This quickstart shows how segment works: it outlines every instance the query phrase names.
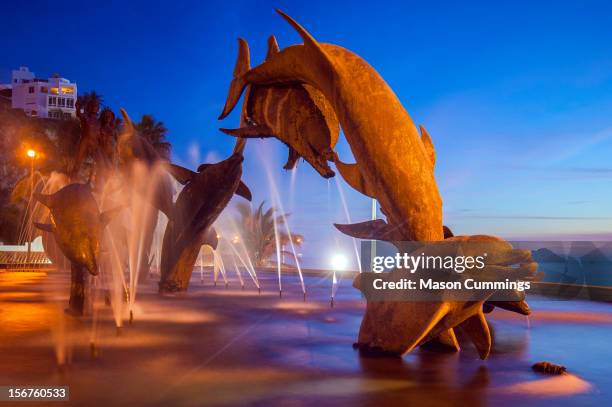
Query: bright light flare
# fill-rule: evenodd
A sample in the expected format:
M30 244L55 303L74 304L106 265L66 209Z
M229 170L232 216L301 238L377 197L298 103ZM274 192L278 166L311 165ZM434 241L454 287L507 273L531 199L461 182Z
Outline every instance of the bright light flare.
M342 254L336 254L332 256L331 261L331 265L333 269L338 271L345 270L347 267L348 263L348 259Z
M32 149L28 149L26 153L26 155L30 158L35 158L36 156L36 151Z

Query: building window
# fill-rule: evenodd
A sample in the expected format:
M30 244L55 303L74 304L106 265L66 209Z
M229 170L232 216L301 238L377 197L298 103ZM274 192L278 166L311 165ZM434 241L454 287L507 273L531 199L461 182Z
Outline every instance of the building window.
M65 107L66 105L66 100L67 99L59 97L61 98L58 98L58 106L61 107Z
M66 101L66 106L69 108L74 108L74 99L67 98Z
M48 93L48 89L47 87L41 86L41 92L44 93Z
M33 86L31 86L28 88L28 92L31 94L34 93L35 89Z
M36 110L32 110L34 111L31 111L31 115L33 116L37 116L38 114Z
M63 113L63 119L67 120L71 118L71 114L69 113Z
M49 96L48 101L48 105L51 106L56 106L57 104L57 97L53 96Z
M59 90L58 87L51 87L50 92L51 90L51 93L56 95L59 94Z
M75 88L71 87L62 86L61 89L62 93L67 94L72 94L74 93L74 89Z

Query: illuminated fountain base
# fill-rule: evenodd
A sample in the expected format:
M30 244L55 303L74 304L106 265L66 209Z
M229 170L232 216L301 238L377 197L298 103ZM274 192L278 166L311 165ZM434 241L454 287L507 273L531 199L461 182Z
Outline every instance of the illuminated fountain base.
M279 298L276 274L260 270L261 295L252 283L246 280L244 290L236 277L228 276L229 284L214 285L211 273L204 274L204 283L196 272L186 296L158 297L156 281L151 281L139 291L133 312L134 324L128 325L129 312L126 308L121 335L117 336L112 312L100 295L96 302L97 311L92 317L77 319L65 316L67 274L21 273L0 273L0 384L69 385L71 400L84 405L243 405L247 404L340 405L445 405L452 403L466 405L539 405L546 403L611 405L612 372L610 342L612 335L612 306L602 303L529 301L534 311L531 321L497 309L490 317L495 342L489 359L482 362L468 341L460 353L441 353L420 349L401 359L362 357L353 347L365 303L348 279L340 279L333 309L330 305L330 276L306 275L307 299L304 303L300 281L296 275L283 276L283 296ZM564 364L571 374L548 377L531 371L530 365L543 360Z

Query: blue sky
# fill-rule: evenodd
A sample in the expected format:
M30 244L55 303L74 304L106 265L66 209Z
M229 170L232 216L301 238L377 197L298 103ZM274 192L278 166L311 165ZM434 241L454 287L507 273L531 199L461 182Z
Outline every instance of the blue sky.
M487 233L513 238L612 238L612 46L612 5L608 2L370 2L281 1L183 2L29 2L27 7L5 8L1 34L0 80L7 81L11 70L25 64L40 77L56 72L78 83L80 92L96 89L111 108L125 107L133 118L149 112L167 125L174 148L174 160L192 168L204 161L224 158L232 148L234 140L218 132L218 127L236 127L239 118L235 113L223 122L216 121L224 102L235 59L237 36L242 36L250 43L253 63L263 60L267 35L275 34L282 48L301 40L273 10L280 7L303 25L320 41L340 44L365 58L388 82L416 122L426 125L437 149L436 175L444 202L445 223L461 234ZM272 140L248 143L244 178L254 192L254 202L271 199L262 161L272 166L292 228L306 236L305 256L327 258L327 251L351 251L350 241L331 228L331 222L344 222L346 218L335 181L322 180L305 162L300 164L291 195L291 175L282 171L287 148ZM370 203L342 183L352 221L365 220L369 215ZM338 146L339 155L350 162L350 151L343 139Z

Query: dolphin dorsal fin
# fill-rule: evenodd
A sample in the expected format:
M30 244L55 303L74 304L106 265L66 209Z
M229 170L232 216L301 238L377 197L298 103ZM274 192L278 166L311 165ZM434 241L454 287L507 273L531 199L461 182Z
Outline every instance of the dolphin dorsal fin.
M298 33L303 38L305 49L308 53L311 60L317 66L324 71L327 71L330 75L329 79L332 79L335 72L334 65L328 55L314 37L292 18L277 8L276 12L284 18Z
M234 78L238 77L250 70L250 52L248 44L244 38L238 38L238 46L239 46L237 58L233 73Z
M167 167L168 172L180 183L183 185L185 185L192 180L196 173L186 168L173 164L168 164Z
M235 194L240 196L246 199L250 202L252 199L252 195L250 190L246 184L242 181L240 181L238 185L237 189L235 192Z
M270 59L276 54L280 52L280 49L276 39L274 35L271 35L268 39L268 48L265 60L269 60Z
M377 198L371 188L367 185L366 181L361 172L359 168L358 164L350 164L344 163L339 160L335 160L336 167L345 181L353 188L359 192L371 198Z
M421 140L424 147L426 151L432 165L433 166L435 165L436 157L436 155L432 140L428 133L423 125L420 125L419 127L421 134Z

